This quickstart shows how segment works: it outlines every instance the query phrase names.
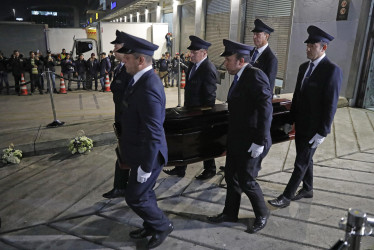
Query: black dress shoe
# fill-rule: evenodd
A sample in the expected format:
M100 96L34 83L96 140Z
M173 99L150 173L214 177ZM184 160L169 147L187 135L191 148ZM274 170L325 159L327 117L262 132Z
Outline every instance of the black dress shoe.
M166 238L173 230L174 228L172 222L171 224L170 222L169 227L166 231L159 232L159 231L154 232L151 238L148 243L148 248L150 249L155 248L162 244L163 242Z
M152 235L153 231L149 229L141 228L130 232L129 235L132 239L142 239Z
M125 189L120 189L114 188L108 192L103 194L102 196L105 198L109 199L121 197L125 197Z
M308 191L303 188L299 190L295 196L291 198L292 201L299 200L303 198L313 198L313 190Z
M282 208L284 208L290 205L290 199L288 199L282 195L281 195L277 198L272 200L268 200L268 203L275 207Z
M250 227L246 232L253 234L261 230L266 226L267 222L268 219L270 215L270 211L269 210L265 216L262 216L256 217L253 225L251 229Z
M237 222L238 220L238 218L236 217L231 217L223 213L221 213L215 216L211 216L207 217L208 221L215 223L230 222Z
M204 169L202 173L194 178L197 178L195 179L202 180L206 180L211 178L216 175L216 171L215 169L213 170Z
M179 177L184 177L185 175L185 170L183 169L179 169L176 167L174 168L169 170L165 169L163 169L163 172L169 175L175 175Z

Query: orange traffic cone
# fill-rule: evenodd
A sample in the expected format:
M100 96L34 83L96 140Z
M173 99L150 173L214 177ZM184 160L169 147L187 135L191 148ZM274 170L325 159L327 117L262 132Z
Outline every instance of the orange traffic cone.
M184 88L185 86L185 82L186 84L185 79L185 73L183 69L182 74L181 81L180 85L181 83L181 88Z
M110 89L109 75L107 74L106 74L105 85L105 90L103 91L108 92L112 91Z
M21 85L20 89L21 91L20 95L25 96L27 96L28 95L27 86L25 83L24 75L22 73L21 75Z
M58 93L63 94L67 94L65 85L63 75L61 72L60 85L60 92Z

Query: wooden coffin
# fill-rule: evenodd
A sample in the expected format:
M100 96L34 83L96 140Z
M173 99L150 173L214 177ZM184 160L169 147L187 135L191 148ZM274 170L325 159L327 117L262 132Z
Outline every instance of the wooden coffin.
M213 107L189 108L180 107L170 108L166 109L166 115L164 125L168 149L168 166L173 166L189 164L225 155L226 147L226 142L228 127L228 109L227 104L217 104ZM289 123L290 117L290 111L291 101L286 99L275 99L273 102L273 119L271 129L271 133L273 144L293 139L294 131L289 132L284 126Z

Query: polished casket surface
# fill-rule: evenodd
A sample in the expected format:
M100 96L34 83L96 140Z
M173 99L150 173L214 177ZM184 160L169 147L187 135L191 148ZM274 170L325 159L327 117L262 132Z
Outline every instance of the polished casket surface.
M188 164L225 155L226 147L226 142L228 127L228 116L229 114L227 104L217 104L213 107L188 108L180 107L170 108L166 109L166 115L164 125L168 149L168 166ZM273 119L271 129L272 143L276 143L292 139L294 133L286 131L284 125L290 122L290 114L289 110L291 105L291 101L286 99L275 99L273 102Z

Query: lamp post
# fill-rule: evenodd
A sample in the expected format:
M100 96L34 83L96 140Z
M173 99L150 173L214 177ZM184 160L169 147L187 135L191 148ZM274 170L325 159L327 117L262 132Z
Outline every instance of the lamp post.
M12 9L14 17L14 20L16 20L15 9Z

